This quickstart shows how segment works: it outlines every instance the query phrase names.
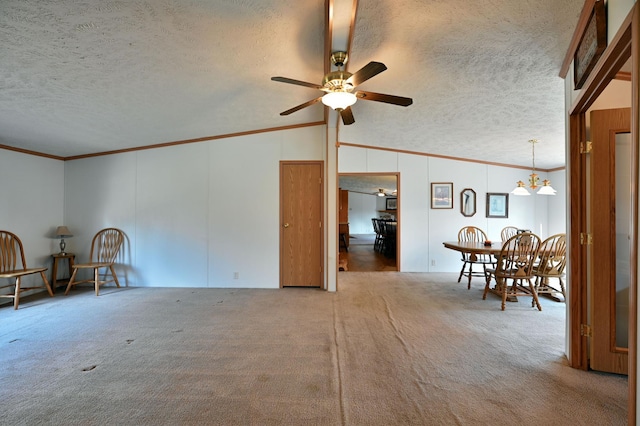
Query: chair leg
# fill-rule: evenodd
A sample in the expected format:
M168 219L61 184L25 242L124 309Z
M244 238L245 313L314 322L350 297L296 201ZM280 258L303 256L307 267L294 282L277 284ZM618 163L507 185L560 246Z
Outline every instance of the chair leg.
M558 277L561 289L561 292L566 303L566 301L565 286L563 281L561 277Z
M44 271L41 271L40 273L46 288L50 296L50 297L54 297L54 295L45 274L44 275Z
M14 309L17 310L18 308L20 295L20 291L21 277L17 276L15 284L14 303Z
M458 279L458 283L462 282L461 281L461 279L464 274L464 273L467 263L466 261L463 261L462 270L461 268L460 274Z
M486 297L490 289L490 286L491 276L487 274L485 288L483 294L483 300L486 300Z
M470 290L471 285L471 281L473 273L472 269L473 265L471 262L469 265L468 283L468 290Z
M113 267L113 265L110 265L109 267L111 271L112 275L114 279L115 285L116 283L117 288L120 288L120 286L119 282L117 278L117 276Z
M500 286L501 293L502 299L501 310L504 311L506 307L507 294L508 290L508 284L506 280L502 281L504 282L498 283ZM515 284L515 279L514 282Z
M539 311L541 311L542 310L537 293L537 292L534 285L531 281L531 279L528 279L530 289L531 289L532 294L533 298L532 303L532 307L533 307L535 301L535 303Z
M70 289L74 283L74 280L76 276L78 269L74 269L72 275L69 280L67 287L65 291L65 295L67 295Z
M99 278L99 273L98 269L100 268L94 268L94 277L95 295L98 296L99 294L99 287L100 283Z

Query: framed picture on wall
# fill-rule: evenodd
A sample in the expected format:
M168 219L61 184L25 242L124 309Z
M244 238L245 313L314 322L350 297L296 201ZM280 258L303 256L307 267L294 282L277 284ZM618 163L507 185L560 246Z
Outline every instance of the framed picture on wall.
M431 183L431 209L453 209L453 183L448 183Z
M486 218L508 218L508 205L509 193L487 193L486 206Z
M397 198L387 198L386 201L386 210L397 210Z

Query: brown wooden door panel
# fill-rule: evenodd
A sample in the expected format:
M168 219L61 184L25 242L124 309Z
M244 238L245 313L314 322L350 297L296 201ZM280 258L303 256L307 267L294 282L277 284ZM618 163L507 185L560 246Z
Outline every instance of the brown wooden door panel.
M591 320L592 338L590 344L590 367L595 370L628 375L628 348L617 347L616 342L616 199L615 172L615 133L630 132L631 108L591 111L591 140L594 148L589 156L590 170L590 227L592 236L591 259Z
M281 287L290 286L322 287L322 268L323 262L322 250L323 244L322 201L323 187L322 180L323 176L322 172L323 168L321 162L282 162L280 178L281 190L280 254L281 276Z

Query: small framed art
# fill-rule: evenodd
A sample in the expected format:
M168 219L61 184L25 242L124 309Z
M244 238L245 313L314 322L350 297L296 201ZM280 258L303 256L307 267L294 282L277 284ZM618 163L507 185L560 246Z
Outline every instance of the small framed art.
M431 209L453 209L453 183L431 183Z
M387 198L386 201L386 210L397 210L397 198Z
M508 205L509 193L487 193L486 206L486 218L508 218Z

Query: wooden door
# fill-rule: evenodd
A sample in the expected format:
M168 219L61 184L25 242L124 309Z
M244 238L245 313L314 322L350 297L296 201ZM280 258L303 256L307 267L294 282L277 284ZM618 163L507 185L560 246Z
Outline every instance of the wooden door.
M323 162L281 162L280 173L281 220L280 225L280 286L322 287L323 271L323 203Z
M636 260L631 258L630 243L633 239L633 230L631 204L636 201L631 199L631 183L635 174L628 172L632 169L630 153L616 153L616 134L630 133L630 124L631 112L630 108L591 111L591 132L592 150L589 156L590 179L589 210L589 219L592 241L590 245L589 263L591 268L590 297L591 329L592 337L590 343L590 369L628 375L628 314L624 316L624 305L628 310L629 265ZM625 182L616 182L616 176L620 170L626 170ZM627 334L620 339L620 331Z
M346 252L348 249L350 240L349 221L349 191L347 190L339 189L339 245L344 244Z

